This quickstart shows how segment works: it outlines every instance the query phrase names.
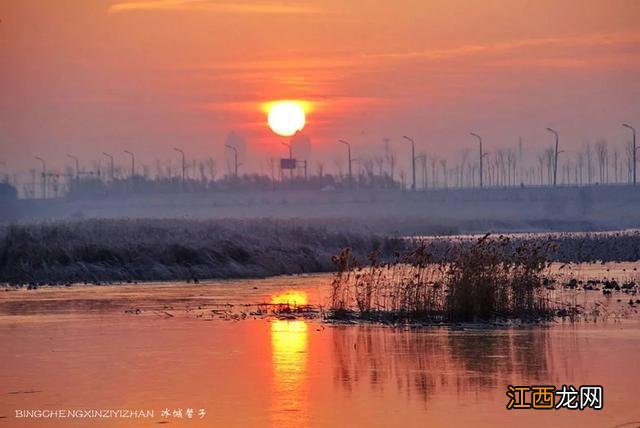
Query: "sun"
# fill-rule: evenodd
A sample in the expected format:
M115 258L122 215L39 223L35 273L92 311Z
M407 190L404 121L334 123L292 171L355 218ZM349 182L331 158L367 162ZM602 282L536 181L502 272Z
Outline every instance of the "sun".
M292 101L277 101L271 103L267 106L268 118L268 123L271 130L275 133L281 136L291 136L304 128L306 122L305 107L304 102Z

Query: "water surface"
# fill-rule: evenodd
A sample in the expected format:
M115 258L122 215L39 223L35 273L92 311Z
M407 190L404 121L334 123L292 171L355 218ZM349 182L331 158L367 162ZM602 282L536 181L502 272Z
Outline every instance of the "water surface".
M245 281L225 281L206 284L158 284L7 291L0 294L0 338L3 344L0 385L0 426L151 426L162 422L171 426L272 427L400 426L409 427L440 426L553 426L612 427L640 420L637 402L640 350L640 325L635 318L594 323L561 323L548 327L497 329L413 328L370 325L330 325L314 319L284 319L251 315L253 303L323 303L331 276L313 275ZM507 384L604 385L605 403L603 411L535 410L506 411L506 388ZM60 420L14 419L14 409L65 409L69 408L99 409L103 408L154 409L154 419ZM160 412L164 409L206 409L205 418L163 418ZM614 297L611 305L625 306Z

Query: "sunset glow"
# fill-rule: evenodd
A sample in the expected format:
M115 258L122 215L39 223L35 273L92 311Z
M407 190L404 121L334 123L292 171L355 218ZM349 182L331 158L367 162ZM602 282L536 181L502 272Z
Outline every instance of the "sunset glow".
M538 152L546 149L549 126L558 128L567 159L588 143L593 146L598 139L617 144L620 157L630 134L618 122L632 122L640 113L636 95L640 89L640 46L639 1L623 0L611 3L596 0L553 2L470 1L388 2L309 1L117 0L106 2L40 2L38 7L18 0L0 4L0 37L4 37L2 71L6 84L0 102L3 124L0 172L16 176L21 185L33 181L29 168L40 168L33 156L47 158L47 168L61 173L70 162L67 152L79 157L81 166L96 165L103 152L134 152L136 167L147 166L151 176L177 162L173 147L179 146L191 160L213 158L219 176L233 171L230 149L219 143L233 132L244 140L238 155L241 175L265 173L269 161L285 155L281 142L302 129L310 147L292 151L307 160L309 174L321 166L325 174L346 173L346 160L336 152L335 141L341 138L352 143L353 157L365 163L374 158L394 159L394 174L408 174L412 165L398 140L409 134L416 142L416 153L449 160L449 167L466 156L465 165L471 165L469 131L474 129L485 138L487 152L494 154L522 138L524 159L536 169ZM129 169L127 156L115 156L115 168Z

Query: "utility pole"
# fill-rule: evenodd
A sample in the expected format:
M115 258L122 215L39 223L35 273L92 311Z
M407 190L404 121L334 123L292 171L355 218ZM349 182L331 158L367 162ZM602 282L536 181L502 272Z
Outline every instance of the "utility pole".
M35 159L40 161L42 164L42 193L43 199L46 199L47 195L46 189L47 187L46 172L46 163L44 159L40 157L36 156Z
M105 152L101 153L106 157L110 158L110 171L111 181L115 180L114 179L114 158L112 155Z
M348 176L349 182L351 185L352 181L352 165L351 148L350 143L344 140L339 140L339 142L347 146L348 154Z
M633 184L635 187L636 183L636 155L637 151L636 142L636 134L635 127L634 129L631 125L624 123L626 124L622 124L623 127L629 128L632 132L632 138L633 136L632 145L632 158L633 168L632 172Z
M180 153L181 154L182 166L182 177L181 184L182 190L184 190L186 174L186 164L185 155L184 151L178 148L174 148L175 151Z
M67 156L75 161L75 179L77 180L79 177L79 160L76 156L69 154L67 154Z
M234 175L236 179L238 176L238 152L236 148L236 147L229 145L225 145L225 147L230 149L233 150L234 154Z
M471 132L470 135L475 137L478 139L479 143L479 172L480 176L479 177L479 187L482 188L483 186L483 158L485 157L485 153L483 151L482 139L478 134Z
M403 136L404 139L408 140L411 144L411 150L412 172L412 190L415 191L416 189L416 177L415 160L416 162L415 153L415 144L414 140L407 136Z
M131 177L132 181L135 175L135 154L127 150L125 150L123 151L131 156Z
M547 130L553 134L554 134L555 138L555 153L554 157L553 182L553 186L556 187L557 183L557 170L558 160L559 150L558 152L559 137L557 132L551 128L547 128Z

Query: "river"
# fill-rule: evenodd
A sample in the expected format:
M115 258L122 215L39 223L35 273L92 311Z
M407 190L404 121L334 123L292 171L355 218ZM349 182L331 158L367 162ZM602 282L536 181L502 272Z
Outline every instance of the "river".
M163 423L172 426L207 427L472 426L570 426L591 427L638 426L640 419L637 392L640 375L640 327L636 308L628 309L625 317L612 316L603 321L492 329L473 327L394 327L374 325L334 325L314 319L254 315L255 303L325 304L331 275L310 275L251 280L218 281L200 284L137 284L101 286L46 287L36 290L11 290L0 293L0 337L3 347L0 369L0 426L149 426ZM604 409L567 410L506 409L508 385L602 385L604 392ZM126 409L154 412L150 417L78 417L23 417L27 410L105 410ZM627 295L609 297L611 307L625 308Z

